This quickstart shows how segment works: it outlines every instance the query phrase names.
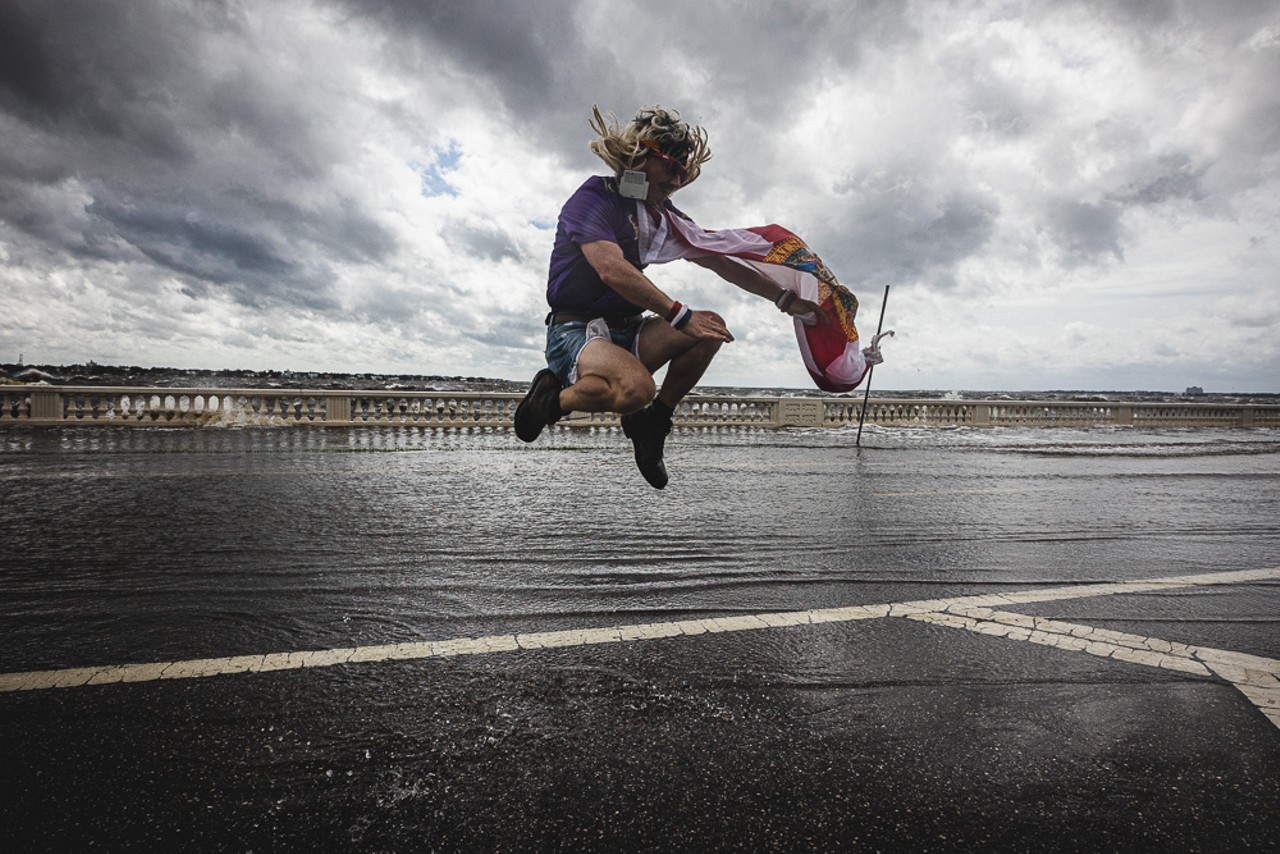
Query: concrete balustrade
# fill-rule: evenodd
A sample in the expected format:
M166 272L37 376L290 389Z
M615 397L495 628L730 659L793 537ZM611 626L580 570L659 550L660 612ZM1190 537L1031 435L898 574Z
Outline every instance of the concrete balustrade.
M521 393L311 390L0 386L0 425L239 426L417 426L433 428L510 428ZM1148 403L870 398L864 423L888 427L1086 427L1112 425L1143 427L1280 427L1280 405L1195 403ZM674 422L681 427L779 428L784 427L842 427L857 423L862 397L740 397L728 395L696 394L683 400ZM570 428L614 427L619 421L613 413L573 413L560 424Z

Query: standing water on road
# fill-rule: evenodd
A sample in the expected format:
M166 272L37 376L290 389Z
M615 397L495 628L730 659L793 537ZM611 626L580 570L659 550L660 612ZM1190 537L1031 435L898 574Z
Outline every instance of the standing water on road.
M628 440L615 430L555 430L526 448L508 432L399 429L27 429L0 431L0 509L9 531L3 570L6 670L365 644L583 624L878 602L982 587L1129 579L1214 567L1263 566L1280 558L1280 434L1265 430L867 429L858 450L852 430L676 430L668 443L672 485L661 494L648 488L634 469Z
M0 568L0 673L174 662L312 651L375 651L358 663L257 673L0 692L9 795L0 810L0 838L14 850L639 850L845 848L937 850L1248 850L1275 842L1280 736L1255 697L1185 658L1177 666L1081 653L1077 631L1215 648L1271 667L1280 655L1280 434L1264 430L876 429L856 430L675 430L667 443L671 485L659 493L643 483L620 432L553 430L528 447L508 432L401 429L134 429L94 428L0 430L0 507L6 530ZM897 616L739 631L661 634L676 623L1212 573L1269 570L1245 583L1011 604L1008 609L1068 626L1040 645ZM616 626L657 627L657 639L538 649L500 643L492 653L402 660L386 646L564 630L608 635Z

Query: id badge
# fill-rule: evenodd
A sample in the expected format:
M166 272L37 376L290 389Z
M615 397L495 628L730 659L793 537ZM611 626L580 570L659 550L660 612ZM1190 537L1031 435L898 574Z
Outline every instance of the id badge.
M625 170L622 175L619 184L619 191L622 197L642 200L646 199L648 194L648 183L646 174L642 171L634 170Z

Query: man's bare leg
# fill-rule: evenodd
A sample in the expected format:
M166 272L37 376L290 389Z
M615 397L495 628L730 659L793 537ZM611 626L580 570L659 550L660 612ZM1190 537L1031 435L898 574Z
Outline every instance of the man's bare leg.
M656 371L664 364L669 367L661 389L649 405L638 411L622 416L621 423L624 432L633 442L637 467L651 487L662 489L667 485L668 477L663 459L665 439L671 428L675 408L701 378L720 347L720 341L708 339L695 339L661 322L649 321L641 328L638 349L641 360L648 371Z
M578 381L560 392L559 404L564 411L632 413L644 407L653 399L656 387L650 370L629 352L603 339L588 341L578 358Z
M700 380L720 347L720 340L693 338L661 322L649 321L641 328L638 346L640 358L604 339L593 339L585 344L577 360L578 381L564 389L548 387L544 393L532 391L516 412L517 435L531 442L543 424L551 424L570 411L620 413L624 432L633 442L637 466L648 483L662 490L668 482L663 456L665 437L670 430L675 407ZM669 365L660 393L657 389L652 374L664 365ZM522 427L522 411L526 411L524 421L530 422Z
M670 364L657 398L673 411L679 403L696 385L704 374L720 348L722 342L709 339L693 339L663 323L647 322L641 331L639 350L641 359L651 372L656 372L663 364Z

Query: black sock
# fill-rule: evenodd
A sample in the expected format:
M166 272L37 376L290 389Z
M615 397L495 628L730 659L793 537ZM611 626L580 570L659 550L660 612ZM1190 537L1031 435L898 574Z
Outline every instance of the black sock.
M651 407L654 413L659 416L668 420L672 418L674 414L674 408L668 405L659 397L652 400Z

